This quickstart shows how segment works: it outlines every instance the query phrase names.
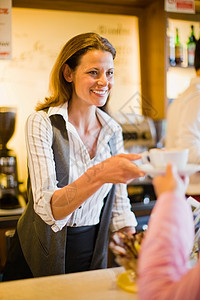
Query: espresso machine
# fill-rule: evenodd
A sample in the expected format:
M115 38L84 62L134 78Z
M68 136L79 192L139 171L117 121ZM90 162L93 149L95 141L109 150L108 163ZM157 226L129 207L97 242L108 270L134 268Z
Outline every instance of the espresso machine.
M21 207L18 200L19 194L19 186L17 170L17 161L16 156L13 150L8 148L7 145L8 141L12 138L15 128L16 118L16 108L12 107L0 107L0 210L4 209L6 210L13 209Z

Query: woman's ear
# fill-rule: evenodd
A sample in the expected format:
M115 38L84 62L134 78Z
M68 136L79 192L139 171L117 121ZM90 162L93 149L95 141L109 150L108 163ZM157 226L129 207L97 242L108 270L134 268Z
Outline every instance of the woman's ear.
M65 66L63 70L63 75L66 81L68 82L72 82L73 80L72 75L72 71L68 64L65 64Z

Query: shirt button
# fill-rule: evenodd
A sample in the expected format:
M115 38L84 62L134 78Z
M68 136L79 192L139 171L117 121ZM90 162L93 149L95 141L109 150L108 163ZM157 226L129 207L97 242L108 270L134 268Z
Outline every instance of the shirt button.
M75 223L73 225L75 228L77 224Z

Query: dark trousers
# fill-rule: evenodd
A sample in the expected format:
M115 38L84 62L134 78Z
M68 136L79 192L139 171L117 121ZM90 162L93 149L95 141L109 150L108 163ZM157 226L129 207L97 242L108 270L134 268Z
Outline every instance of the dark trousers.
M66 254L66 262L65 267L66 269L66 273L70 273L77 272L86 271L90 270L90 267L94 250L97 235L98 231L98 224L93 226L71 227L67 227L67 231Z
M98 224L93 226L73 227L67 227L66 257L66 273L80 272L89 270L92 258L98 231ZM6 264L3 271L2 281L19 280L17 279L33 278L33 275L24 257L20 244L19 238L16 230L14 237L11 240L10 250L9 251Z

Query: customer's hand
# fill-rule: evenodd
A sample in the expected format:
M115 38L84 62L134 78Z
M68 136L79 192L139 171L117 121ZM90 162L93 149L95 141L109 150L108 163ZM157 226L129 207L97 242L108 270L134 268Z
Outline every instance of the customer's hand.
M180 177L175 166L168 164L166 168L166 172L165 175L160 176L156 176L153 180L153 184L155 192L158 198L162 193L167 192L177 192L181 194L185 194L187 186L189 182L189 178L188 176Z

